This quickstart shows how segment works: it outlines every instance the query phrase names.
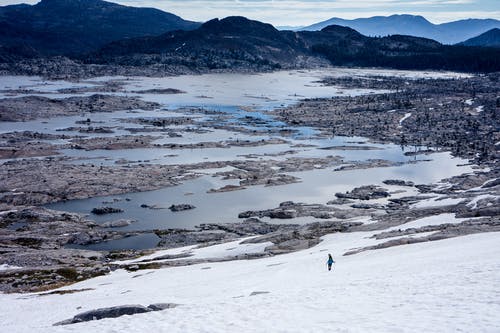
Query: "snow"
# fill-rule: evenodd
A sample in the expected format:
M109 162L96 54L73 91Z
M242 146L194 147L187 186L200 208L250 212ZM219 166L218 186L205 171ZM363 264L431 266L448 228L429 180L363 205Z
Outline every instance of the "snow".
M158 251L151 255L145 256L135 260L117 261L113 263L120 264L131 264L139 262L145 262L168 255L175 255L184 254L189 255L188 259L206 259L230 257L246 254L254 254L263 253L266 247L271 246L272 242L267 242L255 244L240 244L253 236L235 241L211 246L198 248L195 246L189 246L176 249L171 249L162 251ZM174 259L164 260L165 261L182 260L187 258L182 258L178 259ZM161 262L162 260L155 260L155 262Z
M18 211L15 209L11 210L8 210L0 212L0 216L5 215L12 213L14 213Z
M498 196L493 195L489 194L485 194L477 196L475 198L468 203L467 204L466 206L472 209L476 209L479 201L486 199L491 199L495 200L498 199Z
M0 294L0 321L4 332L255 332L456 332L498 332L500 307L500 233L477 234L445 240L394 247L346 256L340 255L353 248L373 245L379 241L369 238L373 232L327 234L320 244L310 249L284 255L254 260L245 260L130 272L117 270L108 275L81 282L63 289L92 289L71 294L42 296L36 295ZM129 304L146 304L169 302L181 304L175 309L56 327L51 324L91 309ZM238 243L198 249L189 247L167 251L171 254L190 250L204 256L223 253ZM332 253L336 262L332 273L326 270L327 253ZM433 223L433 219L451 220L451 216L442 215L419 220L421 224ZM251 296L252 292L268 292ZM404 225L415 225L416 221Z
M481 188L482 188L488 184L497 180L495 179L497 178L488 180L485 182L480 186L478 187Z
M5 264L0 264L0 271L3 271L17 269L21 268L23 267L16 266Z
M419 202L413 205L414 208L422 208L437 207L442 206L455 205L465 200L462 198L445 198L442 196L438 196L438 197L426 199Z
M384 243L389 240L401 239L406 238L420 238L429 236L436 233L438 231L432 231L428 232L425 232L408 234L403 236L400 236L400 235L387 238L388 239L380 239L380 243Z
M484 111L484 106L479 106L475 108L475 111L479 113L482 113L480 112Z
M401 124L405 121L404 120L408 119L411 115L413 113L406 113L404 117L400 119L399 123Z
M399 126L401 127L403 122L407 119L413 114L411 113L406 113L399 121Z
M472 106L473 104L473 99L468 99L463 102L467 105Z
M470 220L470 218L456 218L454 213L444 213L439 215L431 216L419 219L394 227L390 228L389 230L407 229L412 228L417 228L427 226L433 226L443 224L454 223L458 224L466 220Z

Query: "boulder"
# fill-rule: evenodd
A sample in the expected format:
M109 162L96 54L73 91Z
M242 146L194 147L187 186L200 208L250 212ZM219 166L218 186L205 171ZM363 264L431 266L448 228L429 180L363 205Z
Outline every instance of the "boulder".
M188 204L179 204L175 205L172 205L168 208L173 212L177 212L181 211L190 210L196 208L195 206Z
M177 306L177 304L169 303L158 303L156 304L152 304L147 307L140 305L127 305L96 309L81 313L76 315L72 318L54 324L53 326L67 325L72 324L90 321L103 319L108 318L115 318L126 315L132 315L149 312L156 311L161 311L166 309L173 308Z
M97 207L92 209L91 213L97 215L102 215L115 213L119 213L123 212L123 210L119 208L109 207Z
M367 200L385 198L390 196L387 190L374 185L367 186L363 186L355 188L350 192L342 193L336 193L335 196L341 199L348 199Z
M288 209L286 210L276 210L269 212L269 216L270 218L283 219L291 219L297 217L297 212L296 210Z
M152 311L161 311L167 309L174 308L178 305L177 304L171 303L155 303L157 304L152 304L147 307L149 309Z
M398 180L392 179L388 179L390 180L384 180L383 183L387 185L405 186L409 186L410 187L415 185L414 183L410 181Z
M124 306L119 306L107 308L103 308L92 310L75 315L72 319L67 320L54 324L54 326L71 324L90 321L94 320L98 320L106 318L116 318L125 315L131 315L153 311L141 305L122 305Z

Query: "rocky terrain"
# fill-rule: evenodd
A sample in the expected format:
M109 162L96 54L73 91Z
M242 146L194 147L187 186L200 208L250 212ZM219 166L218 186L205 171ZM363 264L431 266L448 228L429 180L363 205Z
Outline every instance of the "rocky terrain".
M494 164L498 160L500 136L498 130L498 121L500 114L500 101L497 94L500 89L499 73L485 76L475 76L470 78L454 80L435 80L431 79L411 80L378 77L369 79L334 78L326 79L325 83L335 85L339 84L348 87L382 88L394 90L396 92L365 96L328 99L307 100L291 107L274 111L275 115L282 121L298 126L310 126L321 130L325 136L338 135L353 136L365 136L379 142L391 142L405 146L427 146L433 151L444 149L450 150L454 155L463 157L481 164Z
M71 97L64 99L52 99L44 97L34 96L15 98L0 99L0 121L22 121L68 115L81 114L82 110L89 113L100 112L111 112L121 110L146 109L153 109L158 107L159 105L155 103L145 102L137 98L131 97L125 97L95 94L87 97Z
M321 236L337 232L374 231L376 239L387 240L375 246L356 249L345 255L388 247L430 241L476 233L499 231L498 132L498 74L449 80L437 79L408 79L389 77L347 78L325 78L324 84L371 89L385 89L391 92L366 96L303 100L297 104L271 111L275 118L285 123L289 127L256 127L267 121L249 116L240 120L255 130L230 122L223 112L201 109L177 110L183 116L173 117L158 116L121 119L125 126L105 126L93 120L92 113L139 109L152 110L160 106L134 97L95 95L57 99L28 96L0 100L3 121L40 119L84 113L90 117L54 134L41 133L34 131L8 132L1 134L0 156L5 159L0 170L0 247L2 263L13 269L0 270L0 291L31 291L49 289L108 272L120 267L110 262L118 258L132 258L150 251L93 251L70 248L76 245L87 245L149 233L159 236L158 248L171 248L190 245L204 246L248 237L247 243L270 243L263 253L194 260L187 255L174 261L166 260L149 261L121 266L131 271L142 269L207 262L258 258L309 248L321 242ZM291 144L285 137L302 125L316 129L318 138L338 135L367 137L373 142L391 142L399 145L416 147L408 156L447 150L476 164L476 171L432 184L419 184L403 179L386 179L381 186L368 183L343 192L332 193L328 202L300 202L286 201L273 208L244 211L234 218L234 223L201 224L192 229L160 229L129 231L119 229L134 224L134 220L112 217L119 210L104 202L87 216L45 209L39 206L51 202L152 190L175 185L202 176L203 170L216 169L211 176L233 183L210 189L210 193L234 191L258 185L277 186L301 182L296 172L330 169L334 172L370 168L392 167L417 161L397 162L381 159L345 162L341 156L327 154L322 157L297 156L293 148L311 148L315 145L299 144L277 153L250 154L241 159L163 165L148 161L117 160L113 163L100 165L64 155L65 150L76 151L154 149L184 150L195 149L267 147ZM191 143L157 143L159 137L179 138L190 133L206 133L203 127L228 130L248 135L281 135L272 138L253 140L204 141ZM437 223L431 226L397 229L399 225L412 221L449 213L460 219L460 223ZM377 151L369 142L321 147L320 151ZM163 206L145 204L141 207L151 209L169 209L177 214L200 209L182 201ZM113 80L94 88L100 91L122 91L122 83ZM107 222L98 224L91 219L101 214L110 215ZM125 129L129 134L117 134Z

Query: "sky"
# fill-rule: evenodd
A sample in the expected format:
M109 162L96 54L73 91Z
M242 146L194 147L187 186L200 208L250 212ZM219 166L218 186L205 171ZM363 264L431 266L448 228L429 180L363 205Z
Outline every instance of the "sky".
M155 7L178 15L185 19L202 22L216 17L220 18L233 15L239 15L280 26L304 26L335 17L350 19L362 17L368 17L380 15L403 14L421 15L434 23L440 23L469 18L491 18L500 19L500 0L330 0L214 0L210 1L204 0L110 0L121 4L140 7ZM0 0L0 5L5 5L23 2L33 4L39 0Z

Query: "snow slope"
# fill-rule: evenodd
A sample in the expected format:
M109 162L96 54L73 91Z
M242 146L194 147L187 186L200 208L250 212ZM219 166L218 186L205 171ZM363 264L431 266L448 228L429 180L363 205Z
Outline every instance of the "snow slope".
M36 294L0 294L0 321L3 332L305 332L500 332L500 233L479 234L439 241L394 247L347 256L340 255L353 247L372 245L379 241L367 238L374 233L368 232L326 235L322 243L308 250L263 259L204 264L129 273L123 270L118 270L109 275L81 282L63 289L94 289L72 294L40 296ZM160 302L182 304L178 307L162 311L64 326L53 327L52 324L91 309L129 304L147 305ZM198 251L195 255L204 258L239 245L234 243ZM333 272L326 271L327 253L332 253L336 261ZM184 248L168 252L179 253L190 249ZM252 296L253 292L267 292Z

